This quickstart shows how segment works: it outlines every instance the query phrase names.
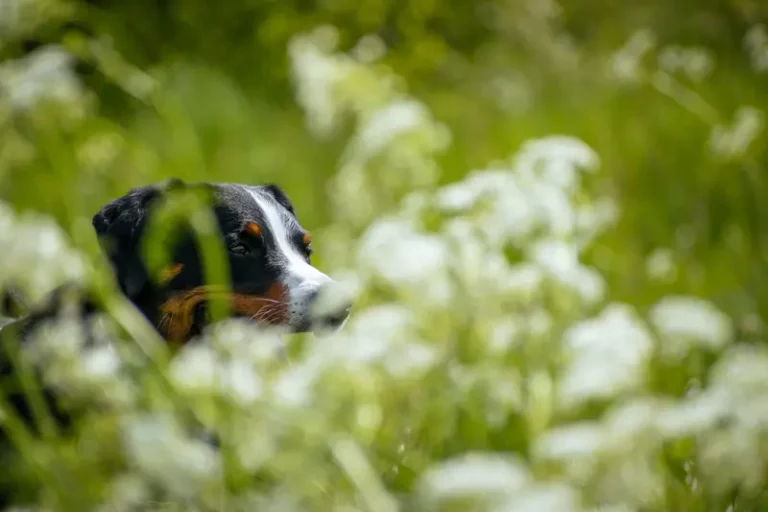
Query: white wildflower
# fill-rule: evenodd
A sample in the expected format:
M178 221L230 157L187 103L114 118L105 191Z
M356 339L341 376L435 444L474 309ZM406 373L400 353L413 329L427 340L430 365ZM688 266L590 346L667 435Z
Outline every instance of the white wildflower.
M658 249L649 255L646 261L646 272L650 278L660 281L663 280L673 280L676 276L676 270L674 254L670 249Z
M733 345L720 359L712 369L711 374L712 385L717 389L724 389L742 395L763 396L768 390L768 381L764 378L768 373L768 351L758 345Z
M521 263L507 268L497 276L498 284L502 292L519 297L524 301L529 301L536 297L544 282L544 273L540 267L531 263Z
M501 319L490 326L490 333L488 337L488 345L492 352L503 353L518 345L521 341L522 334L522 326L520 321L516 319L507 317Z
M543 433L536 439L534 450L537 457L543 460L559 461L568 463L583 462L590 464L596 463L606 449L607 432L600 424L583 422L571 424L566 426L555 428Z
M579 493L572 488L562 483L538 483L514 495L504 506L497 509L498 512L575 512L581 510Z
M662 49L659 55L659 63L661 68L670 73L682 72L694 81L699 82L711 74L714 67L714 60L710 52L704 48L692 47L683 47L675 45L671 45Z
M324 367L321 362L316 359L310 359L293 365L280 372L274 381L272 388L272 395L277 403L293 408L308 406L314 394L314 386Z
M316 42L309 38L298 38L290 42L289 49L292 70L297 86L297 99L307 113L308 118L307 122L310 130L317 135L327 135L335 128L338 116L338 105L334 90L340 80L344 78L348 69L325 53Z
M31 305L36 305L47 298L52 291L64 284L83 282L85 275L85 260L81 255L70 247L63 232L50 218L38 215L28 214L16 217L11 210L0 203L0 246L4 248L3 258L0 262L0 287L7 282L20 290Z
M703 436L699 445L699 469L711 490L716 491L724 491L736 486L752 491L757 491L762 486L764 473L766 466L760 451L761 441L759 432L752 427L735 425L729 428L718 429Z
M646 366L653 350L653 341L650 334L631 307L623 304L609 304L598 317L583 321L569 328L564 335L565 346L572 358L560 383L560 398L563 406L572 406L593 398L606 398L641 385L644 379Z
M191 439L185 436L178 425L168 416L146 415L129 419L124 426L124 441L129 459L138 470L150 480L165 487L172 495L182 498L190 498L200 491L203 484L219 477L220 467L219 455L212 446L204 442Z
M6 96L13 109L26 110L34 106L42 100L50 100L67 103L74 103L82 97L83 89L73 70L73 58L61 48L56 46L43 46L21 59L8 61L0 66L0 96Z
M482 171L474 171L460 182L443 187L436 194L436 205L447 213L460 213L481 205L481 209L473 218L473 223L480 232L484 233L486 241L493 247L501 247L506 240L521 240L530 234L541 222L541 214L534 197L521 187L514 175L509 169L493 169Z
M436 235L421 233L407 223L392 219L386 219L375 222L363 236L359 251L359 260L362 267L370 270L376 276L396 285L417 291L423 298L430 302L443 303L449 298L450 290L446 289L447 283L439 276L445 271L448 261L448 253L445 241Z
M526 329L532 336L545 337L549 336L552 330L554 324L554 320L551 314L545 308L537 308L528 314L526 318Z
M247 405L259 399L262 396L263 386L261 378L256 374L254 366L247 361L235 360L221 367L219 371L220 386L224 394L242 405Z
M730 412L729 394L718 390L709 390L685 399L679 403L671 405L663 409L657 418L657 422L660 432L665 436L671 438L679 438L687 436L700 434L712 428L720 421L728 416Z
M369 34L361 38L351 52L359 62L366 64L370 64L382 58L386 53L387 49L385 44L380 37L374 34Z
M212 392L216 386L218 369L217 364L217 354L208 344L196 343L186 345L174 358L170 366L170 379L178 389L190 392Z
M620 80L630 82L636 82L642 79L643 75L642 62L643 57L650 52L656 44L655 35L648 30L639 30L633 34L624 46L612 56L611 63L613 74Z
M413 100L400 100L391 102L377 111L372 112L368 118L363 121L359 130L349 149L359 158L362 155L374 156L395 141L397 137L416 129L428 121L429 113L425 106Z
M579 171L595 171L599 166L599 157L594 150L578 138L562 135L553 135L527 141L513 158L514 167L516 172L528 176L532 174L539 174L543 182L560 188L564 190L573 190L579 183Z
M436 505L457 500L474 499L493 502L518 493L531 483L531 477L523 464L516 459L493 454L477 453L470 453L442 462L439 466L428 469L422 477L419 486L422 495L427 502Z
M602 197L591 203L580 204L575 207L575 223L573 236L575 245L581 250L593 242L596 237L602 233L608 228L614 225L619 217L619 209L614 200L608 197Z
M709 302L694 297L676 296L669 296L658 302L650 311L650 320L661 336L662 352L671 357L679 357L685 354L691 345L697 345L710 350L717 350L722 348L730 341L732 334L731 320Z
M611 468L603 472L598 482L598 499L605 502L614 503L621 501L643 508L653 508L663 503L664 497L664 481L657 469L658 455L652 451L632 450L631 444L629 449L618 460L614 460Z
M434 367L438 360L438 351L433 347L417 342L408 342L401 344L393 349L385 358L385 368L392 377L397 379L421 376L425 372Z
M715 155L723 158L730 159L739 157L746 153L749 148L760 136L764 130L765 124L765 115L763 111L755 107L743 106L737 110L733 124L729 126L720 125L713 127L710 139L710 147Z
M110 488L109 503L104 505L102 511L105 512L116 510L129 510L146 504L151 498L151 490L149 485L144 479L137 475L132 473L118 474L112 481Z
M83 370L88 377L99 380L108 378L115 375L119 370L121 366L121 360L114 346L110 344L88 349L84 353L82 357L82 364Z
M601 301L605 293L605 283L602 277L596 270L583 265L579 262L578 249L574 246L558 240L551 239L541 241L533 245L530 250L532 260L539 264L547 273L551 277L574 290L587 304L593 304Z
M605 416L603 422L607 436L605 440L606 446L616 453L626 452L642 445L656 445L662 438L658 420L668 404L661 401L649 398L638 398L618 405L611 409Z

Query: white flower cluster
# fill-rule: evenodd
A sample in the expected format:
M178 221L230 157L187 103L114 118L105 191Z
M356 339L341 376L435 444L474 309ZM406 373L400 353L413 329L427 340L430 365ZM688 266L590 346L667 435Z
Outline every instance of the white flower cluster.
M10 60L0 64L0 101L8 103L12 109L21 111L28 110L43 101L57 102L67 104L71 109L84 97L84 90L73 69L73 58L63 49L56 46L44 46L17 60Z
M748 149L759 137L763 133L765 125L765 113L758 108L747 106L743 106L737 110L733 123L729 126L720 125L713 127L710 142L710 147L714 154L725 159L733 159L743 155Z
M420 102L404 93L398 79L369 65L372 58L384 54L381 41L370 36L363 39L354 53L358 58L333 52L338 38L335 27L321 27L310 34L296 38L290 45L290 54L298 101L305 109L309 130L318 135L326 135L337 129L348 116L355 125L355 132L342 158L341 166L331 186L335 190L331 196L337 216L355 228L361 228L371 221L377 213L391 208L406 191L433 185L439 176L439 169L433 158L435 154L445 149L451 138L447 129L433 119L428 109ZM355 197L354 201L345 200L351 196Z
M85 275L86 266L82 255L71 247L63 232L52 219L37 214L26 214L18 215L7 205L0 201L0 247L4 247L0 265L0 290L10 286L18 289L33 304L45 299L54 289L64 284L81 282Z
M418 192L406 197L401 212L374 222L362 236L356 270L374 279L392 284L400 293L408 293L416 305L439 304L447 308L458 300L475 300L474 308L481 309L478 300L490 303L516 296L527 296L542 286L544 279L550 279L570 289L586 303L600 302L606 289L602 277L593 269L579 262L580 251L616 219L616 207L608 200L596 203L580 202L580 171L596 169L598 160L593 151L579 141L568 137L555 136L527 143L517 155L489 170L471 172L463 181L440 188L431 195ZM439 215L445 220L437 231L427 230L423 221L431 213ZM503 252L510 247L522 254L524 259L510 262Z
M663 47L658 58L660 68L670 73L681 73L695 82L701 82L710 75L714 67L714 61L712 56L706 49L697 47L683 47L675 45Z

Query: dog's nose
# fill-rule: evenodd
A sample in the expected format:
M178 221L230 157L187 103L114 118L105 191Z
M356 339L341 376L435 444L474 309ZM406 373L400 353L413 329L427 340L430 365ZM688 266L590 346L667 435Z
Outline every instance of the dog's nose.
M321 329L328 329L335 330L341 327L348 317L351 310L351 301L341 293L341 289L333 281L320 287L312 293L310 300L310 308L313 325Z

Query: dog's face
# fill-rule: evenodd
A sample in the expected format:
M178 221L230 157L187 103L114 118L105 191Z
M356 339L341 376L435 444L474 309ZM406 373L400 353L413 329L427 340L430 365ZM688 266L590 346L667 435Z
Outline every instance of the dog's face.
M231 291L228 298L235 315L248 318L260 323L281 326L297 332L326 328L337 329L345 320L350 309L346 304L322 315L314 314L315 301L321 292L334 284L329 277L311 265L311 237L298 221L291 203L282 191L274 185L250 186L235 184L203 184L213 195L213 209L227 254L231 279ZM135 189L105 206L94 216L93 224L111 260L122 290L145 314L168 340L184 341L199 332L208 322L206 298L222 292L204 284L202 261L195 241L190 234L182 234L174 244L172 252L173 263L159 282L149 278L146 266L142 260L141 243L151 209L169 190L188 186L176 180L163 185Z

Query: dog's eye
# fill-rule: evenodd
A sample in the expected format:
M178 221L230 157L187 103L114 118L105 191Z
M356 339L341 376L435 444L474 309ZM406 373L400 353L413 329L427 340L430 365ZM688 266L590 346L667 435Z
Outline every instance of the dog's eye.
M313 249L311 245L312 244L306 244L304 247L305 253L307 257L311 256L313 253Z
M239 255L247 255L251 253L251 249L241 242L233 244L229 247L230 252Z

